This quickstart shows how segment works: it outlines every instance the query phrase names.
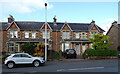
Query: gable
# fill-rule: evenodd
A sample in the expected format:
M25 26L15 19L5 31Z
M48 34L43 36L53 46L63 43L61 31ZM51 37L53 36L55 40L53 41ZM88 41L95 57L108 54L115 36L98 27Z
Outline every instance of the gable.
M118 30L118 27L117 27L113 25L111 25L111 26L106 34L106 35L117 34Z
M52 29L49 24L46 24L47 26L47 30L52 30ZM41 30L45 30L45 24L41 27L40 31Z
M96 25L93 25L90 30L91 31L100 31Z
M11 22L13 23L9 25L7 29L7 30L10 29L20 29L16 23L15 22Z
M68 31L72 31L69 25L68 24L64 24L62 28L60 29L63 30Z

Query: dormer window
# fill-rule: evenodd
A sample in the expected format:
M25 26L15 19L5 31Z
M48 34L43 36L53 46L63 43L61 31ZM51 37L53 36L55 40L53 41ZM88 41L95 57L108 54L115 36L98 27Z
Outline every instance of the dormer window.
M18 38L18 31L10 31L10 38Z

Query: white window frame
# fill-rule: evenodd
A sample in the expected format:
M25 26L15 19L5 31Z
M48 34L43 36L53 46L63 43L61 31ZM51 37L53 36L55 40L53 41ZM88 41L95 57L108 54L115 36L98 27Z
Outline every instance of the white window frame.
M61 47L62 45L62 52L66 51L66 49L70 49L70 43L62 43Z
M81 34L81 39L86 39L86 32L83 32ZM84 35L82 34L84 33Z
M70 39L70 32L68 31L63 31L62 34L62 39Z
M32 39L35 39L36 37L36 32L32 32L31 35L32 33Z
M90 38L93 38L94 36L94 34L98 34L98 32L97 31L93 31L91 32L90 33Z
M10 33L10 38L18 38L18 31L14 30L10 31L9 35Z
M80 37L80 34L79 33L75 33L76 40L77 39L81 38Z
M29 32L25 32L24 35L25 33L25 38L29 38Z
M50 39L50 31L47 31L47 35L46 38L49 39ZM42 34L43 39L45 39L45 29L44 31L43 29Z
M19 44L17 43L9 43L8 46L9 44L8 48L9 47L8 49L10 50L7 51L12 52L19 52Z

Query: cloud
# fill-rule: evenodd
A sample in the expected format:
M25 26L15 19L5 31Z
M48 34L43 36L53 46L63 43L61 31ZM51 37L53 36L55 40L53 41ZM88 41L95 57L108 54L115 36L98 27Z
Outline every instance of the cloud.
M105 19L99 22L101 25L99 26L107 32L103 33L106 34L109 29L114 21L118 21L117 20L116 18L107 18L109 19Z
M52 8L53 6L53 5L48 3L46 0L1 0L0 3L1 6L0 9L2 9L3 12L15 12L24 13L28 13L41 9L45 8L44 3L47 2L48 4L47 8Z

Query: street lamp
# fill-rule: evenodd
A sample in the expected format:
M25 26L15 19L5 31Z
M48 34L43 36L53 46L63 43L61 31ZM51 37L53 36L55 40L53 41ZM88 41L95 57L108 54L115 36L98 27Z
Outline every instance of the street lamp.
M45 61L47 61L47 3L45 3Z

